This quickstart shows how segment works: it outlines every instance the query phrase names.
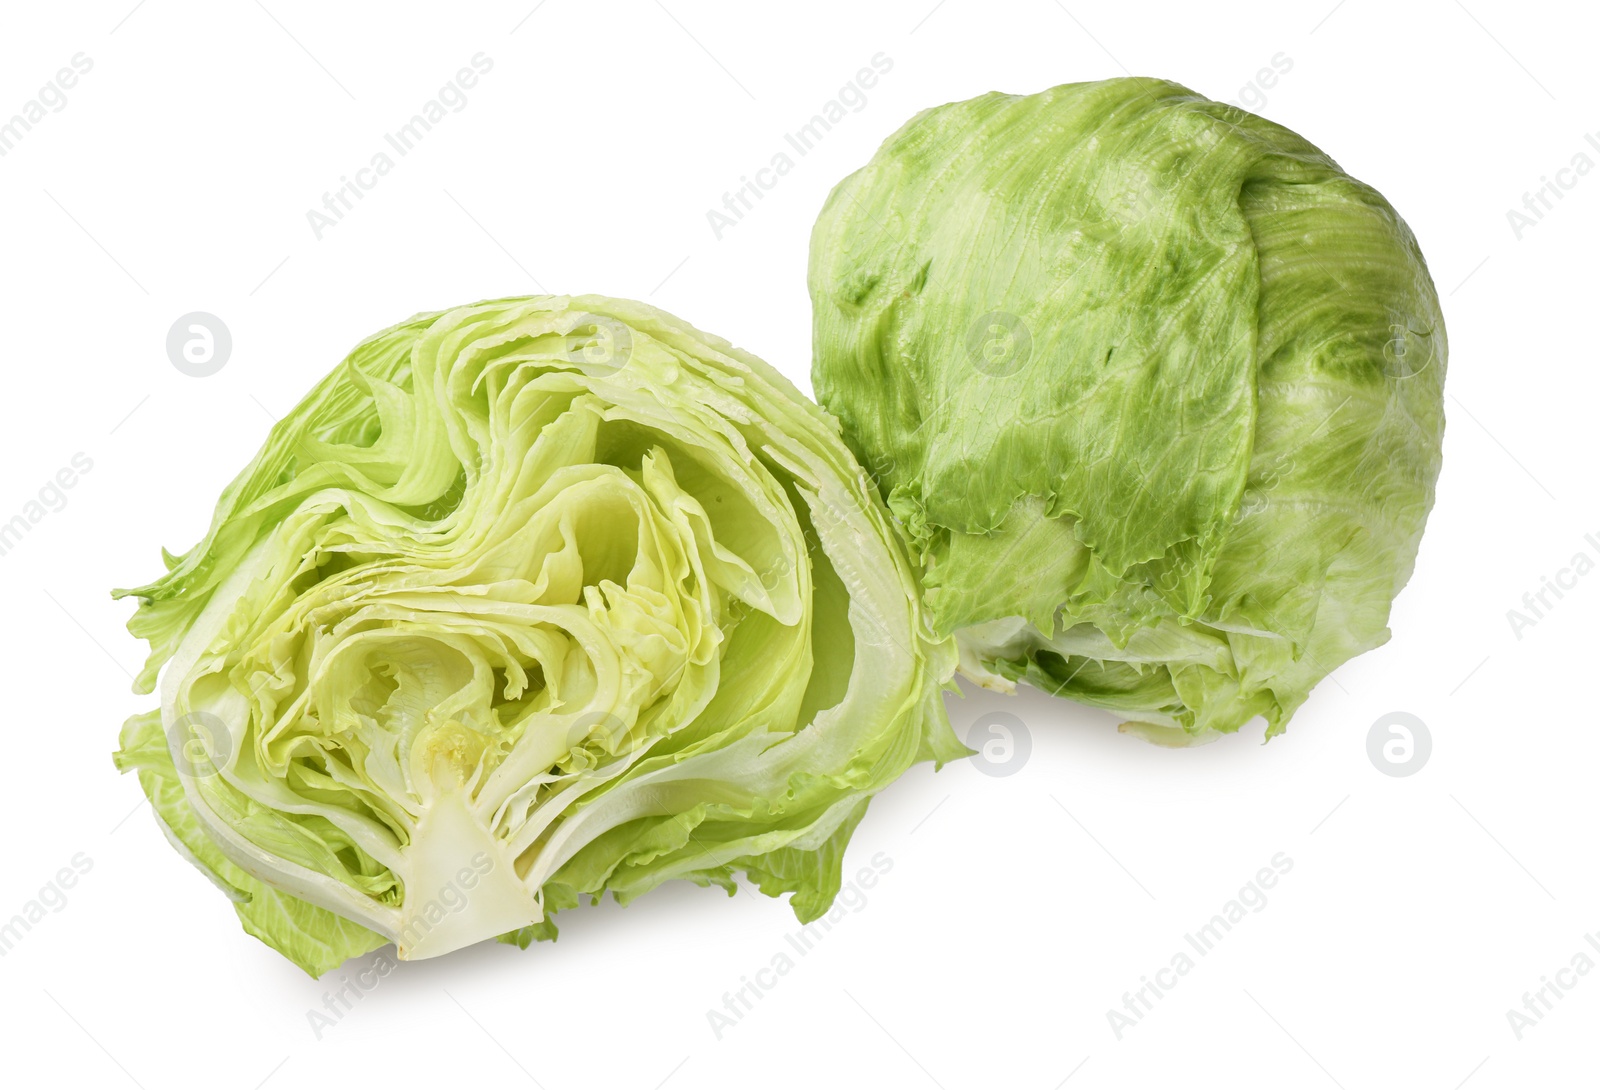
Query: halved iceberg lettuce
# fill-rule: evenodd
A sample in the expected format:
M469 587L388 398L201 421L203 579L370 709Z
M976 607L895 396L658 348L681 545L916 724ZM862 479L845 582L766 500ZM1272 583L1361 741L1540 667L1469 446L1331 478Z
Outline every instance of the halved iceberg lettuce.
M597 297L505 299L416 317L366 340L287 417L221 498L208 536L144 588L130 629L153 647L139 687L160 686L161 708L127 722L117 764L137 772L170 839L232 897L246 929L314 974L392 940L403 958L431 957L491 936L521 943L555 936L552 913L608 891L624 902L674 877L729 888L742 870L767 894L789 893L802 921L823 914L840 886L841 854L870 797L915 762L963 755L942 710L941 690L954 668L954 644L931 638L889 515L829 419L763 362L646 305Z

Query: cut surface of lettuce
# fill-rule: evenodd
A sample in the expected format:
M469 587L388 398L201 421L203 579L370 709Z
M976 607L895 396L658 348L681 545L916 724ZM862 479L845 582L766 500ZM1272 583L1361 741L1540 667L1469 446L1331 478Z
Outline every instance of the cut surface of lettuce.
M1434 287L1413 234L1385 199L1291 130L1162 80L1130 78L1058 87L1032 96L993 94L924 111L833 191L813 231L809 280L814 309L813 385L880 486L915 552L937 632L957 635L964 675L1004 690L1018 681L1119 713L1128 730L1171 745L1212 739L1262 715L1272 737L1331 669L1386 640L1390 604L1410 576L1441 463L1446 336Z
M246 929L315 975L390 941L403 958L429 958L493 936L521 944L555 935L552 913L608 892L625 902L674 877L732 889L742 870L767 894L788 893L802 921L825 913L839 887L843 848L871 796L916 762L964 755L945 718L940 691L955 667L954 641L933 638L890 516L829 418L762 361L647 305L592 296L503 299L415 317L365 341L274 428L262 451L223 493L207 537L134 595L140 602L129 628L153 648L138 687L160 689L161 709L129 720L116 763L137 773L169 840L231 898Z

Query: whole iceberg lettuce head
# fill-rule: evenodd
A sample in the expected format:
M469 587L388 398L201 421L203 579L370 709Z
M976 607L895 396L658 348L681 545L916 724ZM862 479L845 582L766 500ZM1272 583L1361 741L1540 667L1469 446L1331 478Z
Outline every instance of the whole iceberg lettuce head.
M1065 86L1027 97L991 94L920 113L832 193L813 232L814 387L882 488L916 551L937 631L957 634L964 673L1002 689L1018 680L1122 714L1126 728L1170 744L1209 739L1262 715L1276 735L1316 682L1342 662L1385 641L1390 602L1409 578L1440 467L1446 339L1435 291L1413 234L1383 197L1290 130L1161 80L1123 79Z
M917 760L961 756L939 695L955 664L954 644L929 638L913 576L882 503L827 417L765 363L648 306L600 297L501 300L415 318L366 340L286 418L222 497L207 537L137 595L132 631L152 643L142 690L160 680L161 707L126 724L118 764L136 770L171 841L232 898L246 929L315 974L392 940L403 958L430 957L491 936L519 943L554 936L551 913L609 890L623 902L673 877L728 887L742 870L770 895L788 891L802 921L824 913L839 888L842 850L871 796Z

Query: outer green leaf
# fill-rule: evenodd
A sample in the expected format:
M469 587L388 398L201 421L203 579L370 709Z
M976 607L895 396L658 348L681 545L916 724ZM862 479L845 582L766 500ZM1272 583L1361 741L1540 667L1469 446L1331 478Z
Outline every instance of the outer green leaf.
M130 718L124 726L117 764L121 771L136 771L162 829L174 846L233 901L244 930L274 947L312 976L319 976L346 961L386 944L388 939L314 905L309 904L261 882L244 872L222 853L197 820L175 772L158 710Z

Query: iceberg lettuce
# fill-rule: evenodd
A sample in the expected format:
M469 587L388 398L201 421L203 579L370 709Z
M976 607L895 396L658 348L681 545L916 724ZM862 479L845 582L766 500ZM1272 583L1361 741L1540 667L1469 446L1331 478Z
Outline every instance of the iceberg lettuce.
M1172 745L1212 739L1262 715L1272 737L1331 669L1386 640L1390 604L1410 576L1440 467L1446 339L1435 289L1414 236L1386 200L1291 130L1165 81L1133 78L1067 85L1029 96L990 94L919 113L831 194L812 234L809 282L814 308L813 380L819 400L842 421L848 442L874 473L914 552L937 632L957 636L963 674L1003 690L1019 681L1120 714L1126 729Z
M917 761L964 755L946 720L940 693L956 665L953 642L932 638L889 515L828 417L762 361L647 305L591 296L504 299L416 317L365 340L274 429L261 452L224 492L206 538L143 588L129 629L153 648L138 688L160 687L160 708L128 720L116 763L137 773L172 843L231 898L246 929L315 975L391 941L402 958L428 958L492 936L521 944L555 935L553 913L608 891L623 903L672 878L733 888L739 870L771 896L786 892L803 922L823 914L840 887L841 854L870 797Z

